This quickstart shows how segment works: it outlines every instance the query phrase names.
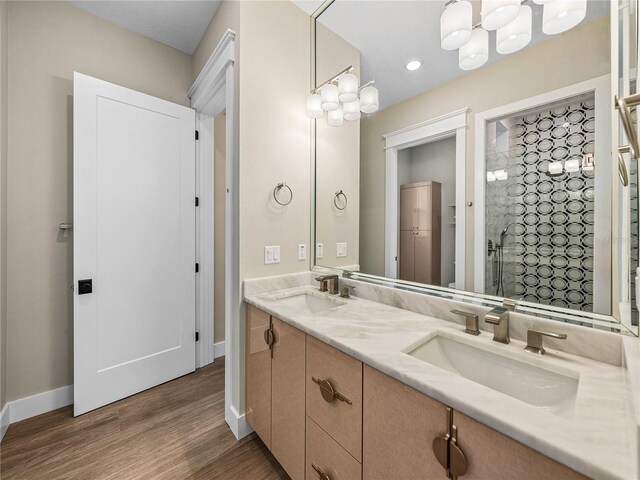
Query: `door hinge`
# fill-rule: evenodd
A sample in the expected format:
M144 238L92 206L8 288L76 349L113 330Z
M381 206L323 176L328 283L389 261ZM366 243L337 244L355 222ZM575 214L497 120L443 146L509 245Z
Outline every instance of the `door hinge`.
M197 130L195 130L195 140L199 140L199 131Z
M198 342L199 340L199 332L195 332L195 341Z
M199 271L199 263L196 263L195 266L195 272L198 273Z
M199 197L195 197L195 206L198 207L199 205Z

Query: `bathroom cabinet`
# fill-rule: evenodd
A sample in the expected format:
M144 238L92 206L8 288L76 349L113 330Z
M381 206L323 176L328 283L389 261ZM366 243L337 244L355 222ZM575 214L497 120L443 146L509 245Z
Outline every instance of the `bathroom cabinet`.
M429 284L440 285L441 281L441 183L428 181L404 185L400 189L400 238L399 259L400 279Z
M246 360L245 399L247 420L292 479L388 480L421 478L448 479L447 466L454 471L463 467L465 479L579 480L587 478L567 467L381 372L268 314L248 304L246 310ZM434 438L445 450L437 456L434 450Z

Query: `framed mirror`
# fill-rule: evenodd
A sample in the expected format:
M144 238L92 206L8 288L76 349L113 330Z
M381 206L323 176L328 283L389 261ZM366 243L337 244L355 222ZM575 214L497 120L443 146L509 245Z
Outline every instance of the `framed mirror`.
M638 334L638 312L635 300L635 269L638 265L638 223L637 164L613 100L634 95L637 72L637 2L590 0L569 2L503 1L502 16L480 0L364 2L331 0L319 4L300 2L312 15L312 67L307 112L312 121L312 164L314 171L314 269L333 269L357 279L480 304L495 305L507 299L516 301L518 311L608 330Z

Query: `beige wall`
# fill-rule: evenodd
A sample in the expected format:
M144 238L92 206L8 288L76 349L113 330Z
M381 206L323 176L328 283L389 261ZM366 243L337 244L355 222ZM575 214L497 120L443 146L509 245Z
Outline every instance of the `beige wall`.
M240 1L230 0L223 0L217 10L215 15L203 36L198 47L193 56L193 79L195 80L208 60L224 34L229 28L239 34L240 28ZM240 40L237 36L236 43Z
M6 333L7 321L7 250L6 246L7 234L7 204L6 200L7 190L7 171L8 107L7 103L8 97L8 77L7 73L8 57L7 41L8 37L8 4L2 0L0 4L0 411L4 406L7 400L6 380L7 376L7 337Z
M360 121L345 121L341 127L332 127L327 124L327 114L316 121L316 151L316 241L324 245L324 256L315 263L319 265L333 267L351 267L359 265L359 215ZM324 82L352 64L356 75L360 75L360 52L341 37L319 23L316 32L316 61L317 69L316 76L318 84ZM334 204L334 196L337 190L343 190L348 199L347 207L343 210L338 210ZM347 244L347 257L337 257L336 242L343 242Z
M71 236L60 235L58 223L72 220L72 76L74 70L184 105L190 105L186 94L193 81L192 57L152 40L131 32L62 2L11 2L9 6L9 77L8 81L9 119L8 171L11 177L7 192L7 219L9 227L7 238L8 264L7 322L8 350L7 400L11 400L72 384L72 245Z
M214 343L225 341L225 242L226 216L225 212L226 204L226 180L225 176L226 170L226 147L225 143L226 133L226 115L222 113L214 117L214 240Z
M467 107L470 109L467 117L466 156L466 193L467 201L473 200L474 158L474 117L477 113L522 99L610 73L610 57L609 16L605 16L580 26L562 35L552 38L519 53L507 56L502 60L466 75L456 80L386 109L361 122L361 211L360 236L363 240L360 247L361 263L368 265L366 273L384 275L384 170L385 163L383 135L390 132ZM473 218L473 208L466 208L466 286L469 290L473 284Z

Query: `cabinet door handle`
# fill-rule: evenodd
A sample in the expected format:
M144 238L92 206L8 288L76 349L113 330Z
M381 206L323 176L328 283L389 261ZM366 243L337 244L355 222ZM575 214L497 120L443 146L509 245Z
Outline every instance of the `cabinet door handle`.
M264 331L264 337L265 341L268 346L271 353L271 357L273 357L273 348L275 337L274 338L273 326L271 325L270 324L269 328Z
M337 399L350 405L353 403L348 398L336 391L331 382L325 379L319 379L315 377L312 377L312 380L319 385L320 391L323 398L326 402L330 403Z
M325 472L319 467L314 463L312 463L312 468L317 472L320 479L323 480L333 480L331 476Z

